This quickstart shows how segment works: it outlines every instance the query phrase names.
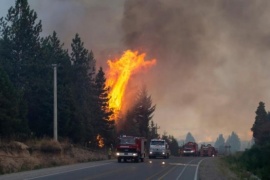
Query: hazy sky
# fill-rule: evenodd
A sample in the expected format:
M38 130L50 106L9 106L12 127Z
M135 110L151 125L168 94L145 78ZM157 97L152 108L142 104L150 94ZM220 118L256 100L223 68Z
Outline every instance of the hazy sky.
M97 60L97 64L107 68L106 61L118 56L125 50L129 48L143 52L147 52L148 58L156 58L158 64L141 77L141 83L145 83L154 103L157 107L153 119L160 127L159 132L163 133L165 131L179 140L184 139L187 133L191 132L195 139L200 142L209 141L215 141L219 134L223 134L226 139L234 130L242 140L251 140L251 134L250 129L254 123L255 113L260 101L264 101L268 112L270 101L270 1L262 0L210 0L206 1L196 0L78 0L29 0L31 8L35 10L42 21L43 29L43 35L49 35L55 30L64 44L69 47L75 33L79 33L87 49L92 50ZM9 7L16 2L11 0L0 0L0 16L5 16ZM140 79L140 75L136 75L136 79Z

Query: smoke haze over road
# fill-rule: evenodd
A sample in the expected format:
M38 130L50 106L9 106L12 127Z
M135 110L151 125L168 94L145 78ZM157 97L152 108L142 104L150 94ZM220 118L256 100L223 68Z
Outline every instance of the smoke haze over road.
M234 131L238 134L241 140L251 140L251 134L250 129L255 121L255 112L260 100L265 102L267 111L270 103L270 58L270 1L260 0L239 0L235 1L219 0L202 1L196 0L126 0L90 0L48 0L44 1L28 0L31 6L38 14L38 18L42 20L43 28L43 35L50 35L54 29L67 48L77 32L85 43L86 48L93 51L98 64L107 68L106 61L114 56L120 56L124 50L129 48L145 52L151 58L157 59L157 63L140 82L147 84L148 92L152 97L153 103L157 105L153 120L161 127L160 133L166 132L178 139L184 139L187 133L191 132L197 141L215 141L219 134L223 134L225 138ZM3 3L11 0L4 0ZM138 74L136 79L140 79Z

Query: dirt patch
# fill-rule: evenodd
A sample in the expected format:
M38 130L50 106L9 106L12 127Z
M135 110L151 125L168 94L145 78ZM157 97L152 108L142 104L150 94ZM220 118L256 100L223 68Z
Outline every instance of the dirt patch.
M199 168L199 180L237 180L239 179L236 174L233 173L226 165L221 159L220 157L209 157L202 161Z
M96 151L81 147L74 147L73 145L65 143L61 144L61 143L57 144L56 149L50 146L46 149L39 145L45 142L39 143L34 143L29 145L19 142L14 141L7 144L0 144L0 174L3 174L28 170L38 169L42 168L49 167L85 162L101 160L107 159L106 153L101 151Z

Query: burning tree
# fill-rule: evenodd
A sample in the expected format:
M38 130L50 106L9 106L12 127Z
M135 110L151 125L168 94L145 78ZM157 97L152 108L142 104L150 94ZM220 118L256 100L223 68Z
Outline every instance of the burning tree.
M136 51L134 52L130 50L126 50L120 59L117 59L113 61L112 60L108 60L109 70L107 74L108 75L106 83L107 87L110 87L109 97L110 97L109 103L109 107L113 109L116 120L117 119L120 112L123 111L123 104L125 93L127 86L132 74L134 74L144 68L150 67L156 63L156 62L155 58L149 61L145 61L145 58L146 54L140 54Z
M155 111L156 105L152 105L152 101L151 96L149 96L147 92L146 87L143 87L139 92L134 104L128 112L122 127L124 133L133 133L132 135L136 136L149 137L149 124L153 116L153 112Z
M108 145L112 142L115 137L114 136L115 121L111 119L110 118L113 113L113 112L109 107L109 95L108 97L109 92L109 88L107 87L106 86L106 82L105 73L104 73L102 68L100 68L96 76L95 81L95 92L97 100L97 104L95 112L96 121L95 122L95 129L97 136L98 142L102 142L101 141L100 139L102 139L103 146L100 145L100 143L99 143L99 147L103 147L105 142L106 145ZM101 137L107 137L105 140Z
M135 102L129 99L126 94L126 89L129 81L132 75L139 72L144 68L153 66L156 62L155 58L147 62L145 59L146 53L140 54L136 51L127 50L120 58L113 61L108 59L109 70L107 74L108 75L107 79L106 84L110 89L109 96L109 107L113 110L113 114L112 118L116 120L118 126L118 130L122 129L130 135L143 136L147 137L149 130L149 122L155 109L155 106L152 106L151 96L148 96L147 92L145 87L141 89Z

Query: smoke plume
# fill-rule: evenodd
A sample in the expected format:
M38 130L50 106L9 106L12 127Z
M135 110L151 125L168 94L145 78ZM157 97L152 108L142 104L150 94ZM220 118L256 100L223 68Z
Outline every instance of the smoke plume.
M226 136L235 131L242 139L251 140L250 128L254 122L255 111L260 101L269 102L270 76L268 55L269 57L270 27L269 15L270 2L266 1L240 0L236 1L216 0L201 1L197 0L157 0L153 1L137 0L127 0L124 6L124 15L122 23L124 33L123 40L128 48L136 49L140 48L144 50L151 56L157 57L157 66L152 74L147 79L153 100L157 105L154 119L161 126L163 130L182 138L190 131L198 141L214 141L220 132Z
M260 101L266 102L266 111L270 103L270 70L269 52L270 46L270 1L260 0L239 0L235 1L221 0L129 0L94 0L90 1L84 0L55 0L39 1L29 0L31 7L38 12L38 17L42 20L44 35L51 34L54 29L66 46L70 46L71 40L78 32L84 42L86 47L94 52L98 65L102 65L106 69L106 61L122 54L123 50L130 49L148 53L147 59L157 58L157 65L141 77L137 74L135 78L146 84L153 101L157 105L153 120L160 126L159 133L166 132L176 138L184 139L187 133L191 132L197 141L214 141L221 132L225 138L234 130L242 140L251 140L250 130L255 119L255 111Z

